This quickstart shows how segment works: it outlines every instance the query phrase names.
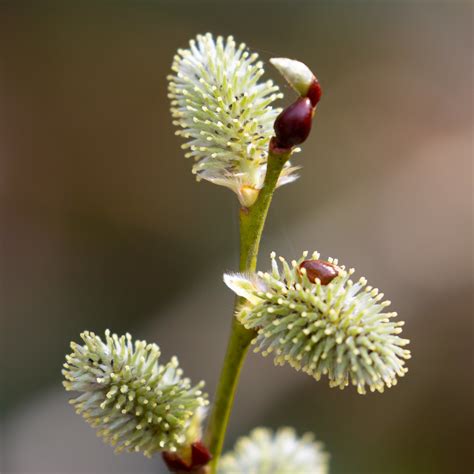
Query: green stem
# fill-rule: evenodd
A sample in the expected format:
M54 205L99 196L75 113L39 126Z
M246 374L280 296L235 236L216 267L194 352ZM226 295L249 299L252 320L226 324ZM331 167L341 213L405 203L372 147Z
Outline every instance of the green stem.
M251 342L255 336L255 332L244 328L234 317L225 357L206 434L206 442L213 456L210 468L211 474L215 474L222 448L242 365ZM240 208L240 261L239 268L241 272L255 272L260 241L269 207L281 172L285 163L288 159L290 153L276 154L270 152L264 184L255 203L249 208ZM237 298L234 307L234 313L242 302L242 298Z

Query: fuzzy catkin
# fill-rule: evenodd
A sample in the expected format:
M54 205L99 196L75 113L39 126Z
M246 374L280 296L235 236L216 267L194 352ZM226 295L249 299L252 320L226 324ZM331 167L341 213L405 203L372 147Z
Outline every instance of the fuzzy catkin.
M391 320L398 314L385 311L391 302L383 300L383 294L377 289L367 285L367 280L363 277L354 282L351 278L355 269L346 270L344 266L338 266L338 274L328 285L322 285L318 278L314 283L308 279L305 270L298 267L309 256L306 251L300 259L289 263L280 256L281 269L272 253L272 271L268 273L246 274L228 274L224 276L226 283L234 292L248 300L237 312L236 317L246 328L257 330L257 335L253 342L257 351L265 355L273 355L275 364L280 365L287 363L296 369L304 371L318 380L324 375L328 377L330 386L343 388L350 384L355 385L359 394L365 394L367 390L383 392L384 388L397 384L397 378L406 374L405 360L410 358L410 352L404 348L410 341L398 337L404 322ZM311 258L317 260L320 254L314 252ZM332 263L337 264L337 260L328 259Z
M265 428L255 428L248 437L243 437L238 440L233 451L227 453L221 458L217 470L218 474L324 474L328 473L328 455L324 452L320 443L314 442L314 437L310 432L298 438L292 428L281 428L274 432Z
M182 146L186 151L185 156L195 159L193 170L198 180L203 179L229 188L235 192L243 205L250 206L255 200L263 184L267 165L268 145L273 133L273 124L281 109L272 107L274 101L283 97L278 88L271 80L264 82L260 80L264 73L263 64L256 53L250 53L244 43L237 44L231 36L224 38L220 36L215 39L209 32L190 41L189 49L179 49L172 65L173 74L168 77L173 123L180 128L176 133L187 140ZM296 180L295 169L287 162L278 181L279 186Z
M66 356L63 372L65 379L63 383L65 390L79 392L80 396L69 401L91 426L97 429L97 434L107 443L116 447L116 451L143 452L147 457L158 451L177 451L187 440L187 430L196 431L193 421L200 416L200 411L207 403L207 395L202 393L203 382L192 387L189 379L183 377L177 358L173 357L167 364L159 364L160 351L157 345L138 340L134 342L129 334L119 337L107 330L105 334L105 342L92 332L86 331L81 334L84 344L71 343L72 354Z

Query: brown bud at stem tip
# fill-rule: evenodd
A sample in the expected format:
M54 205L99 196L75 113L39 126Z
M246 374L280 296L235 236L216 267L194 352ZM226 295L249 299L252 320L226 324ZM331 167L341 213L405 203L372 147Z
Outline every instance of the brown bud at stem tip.
M188 473L200 474L205 472L204 466L208 464L212 457L210 453L204 444L199 441L191 444L191 459L187 463L178 453L172 452L163 452L162 455L164 461L170 471L177 474Z
M298 145L304 142L310 133L312 124L313 108L311 100L307 97L300 97L292 104L282 111L275 121L274 126L278 148L290 148L293 146Z
M286 154L286 155L291 151L291 147L282 147L275 136L273 136L270 140L269 147L269 151L274 154L278 155L282 154Z
M322 94L322 90L319 82L315 77L313 81L309 86L308 91L306 95L311 101L313 107L317 107L316 106L320 100Z
M299 266L300 270L301 269L305 268L308 279L313 283L315 283L316 279L320 280L321 285L326 285L330 283L338 274L338 270L336 266L328 262L321 260L304 260Z

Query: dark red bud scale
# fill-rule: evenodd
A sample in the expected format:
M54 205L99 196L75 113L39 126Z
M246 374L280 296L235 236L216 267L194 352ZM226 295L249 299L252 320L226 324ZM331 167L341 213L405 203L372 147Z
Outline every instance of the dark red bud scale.
M163 459L168 468L170 472L176 473L183 472L191 472L190 466L177 454L173 452L166 451L162 453Z
M204 466L210 461L212 457L209 451L205 445L202 442L198 441L191 445L192 449L192 462L194 466Z
M202 442L198 441L191 444L191 458L189 462L186 462L178 453L166 451L162 453L163 459L170 471L177 474L187 473L200 474L205 472L204 466L210 461L212 457L209 451Z
M306 95L311 101L313 107L317 107L316 106L320 100L322 94L322 90L319 82L315 77L313 81L309 86L308 91Z
M290 148L304 142L308 136L311 130L313 113L314 108L309 97L299 97L296 101L281 112L274 123L274 127L278 148Z
M320 260L304 260L299 266L300 270L301 269L305 268L307 277L312 283L316 283L316 279L320 280L321 285L326 285L330 283L338 274L338 270L336 266L326 261Z

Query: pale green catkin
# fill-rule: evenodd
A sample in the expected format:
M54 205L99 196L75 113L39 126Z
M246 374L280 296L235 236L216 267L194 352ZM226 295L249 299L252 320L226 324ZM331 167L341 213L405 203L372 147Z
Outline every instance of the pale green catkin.
M308 433L298 438L292 428L281 428L274 433L266 428L255 428L249 436L240 438L231 452L227 453L221 458L217 470L218 474L327 474L329 456L324 452L320 443L315 442L312 434Z
M343 388L352 383L360 394L365 394L366 390L383 392L384 388L397 384L397 378L406 374L405 360L410 358L409 350L402 348L410 342L398 336L404 323L391 320L398 314L385 311L391 302L383 300L383 294L377 289L367 285L366 279L362 277L355 282L351 280L354 269L346 271L344 266L338 267L338 275L328 285L322 285L318 279L314 283L309 280L304 269L300 271L299 264L308 257L306 251L299 260L289 263L280 256L281 269L277 264L275 254L271 254L272 270L269 274L260 272L251 275L229 274L224 276L226 284L247 301L238 311L236 317L246 328L257 330L257 335L253 342L257 350L264 355L272 354L277 365L289 364L296 369L304 371L318 380L324 375L328 377L330 386ZM318 259L319 255L316 251L311 258ZM328 260L337 265L337 260Z
M176 133L188 141L182 146L187 151L185 156L195 159L193 170L198 180L203 179L229 188L237 194L242 204L248 207L253 204L263 184L267 165L268 145L273 133L273 124L281 109L271 106L274 101L283 97L278 88L272 81L259 82L264 73L263 64L256 53L250 53L245 44L237 44L231 36L224 38L220 36L215 39L208 33L190 41L189 49L179 49L172 66L173 74L168 77L173 123L180 128ZM298 177L293 172L297 169L286 163L278 182L279 186L293 181Z
M203 382L192 387L189 379L183 377L176 357L166 364L159 364L160 350L156 344L149 344L144 341L133 341L129 334L119 337L107 330L105 334L105 341L93 333L86 331L81 334L84 344L71 343L72 353L66 356L63 372L65 379L63 383L66 390L79 392L80 396L69 401L75 408L108 444L116 447L116 451L142 451L147 457L158 451L177 451L187 440L187 429L193 429L193 420L200 415L200 411L207 403L207 395L202 393Z

